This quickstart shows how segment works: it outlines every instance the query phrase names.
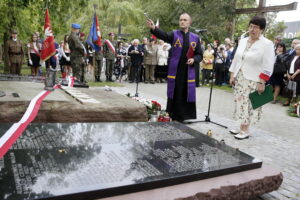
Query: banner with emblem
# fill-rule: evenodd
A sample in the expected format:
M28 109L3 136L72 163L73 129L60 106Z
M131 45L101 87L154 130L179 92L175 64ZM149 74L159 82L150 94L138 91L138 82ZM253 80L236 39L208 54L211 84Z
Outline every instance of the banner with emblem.
M195 47L196 49L197 43L195 42L191 42L189 46L189 47L188 51L186 55L187 57L187 59L193 58L195 53L194 54L195 50Z
M97 16L95 12L93 19L93 22L91 28L90 27L90 32L88 37L87 42L95 51L99 51L100 50L102 45L101 38L101 34Z
M43 42L41 54L41 57L42 61L48 60L50 57L56 54L55 44L54 41L54 37L52 31L48 9L46 9L45 17L44 32L45 38Z

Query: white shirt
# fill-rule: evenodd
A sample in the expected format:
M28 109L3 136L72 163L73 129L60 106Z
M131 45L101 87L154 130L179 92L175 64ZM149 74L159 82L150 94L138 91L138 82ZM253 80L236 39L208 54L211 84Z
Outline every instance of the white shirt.
M30 49L30 53L34 53L35 54L36 52L38 52L38 49L37 46L35 42L33 43L33 48L31 48L31 43L30 43L27 46ZM34 49L37 51L35 52ZM33 48L34 48L34 49Z
M239 41L239 45L237 49L229 71L234 73L234 77L236 77L241 68L246 79L258 82L260 74L262 73L270 77L272 74L275 61L275 54L272 41L267 39L261 35L258 40L254 42L250 48L246 51L245 51L249 37L244 38Z
M294 56L294 57L291 63L289 71L290 74L294 74L295 73L294 68L295 70L295 63L299 56Z
M159 66L163 66L168 64L168 58L169 54L168 50L159 49L157 54L158 58L158 64Z

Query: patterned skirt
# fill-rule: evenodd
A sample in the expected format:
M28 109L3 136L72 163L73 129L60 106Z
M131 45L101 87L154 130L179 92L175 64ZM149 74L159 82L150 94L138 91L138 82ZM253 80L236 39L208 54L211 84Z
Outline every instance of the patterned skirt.
M244 76L242 70L240 70L236 78L236 83L234 89L234 100L235 104L234 115L235 120L239 121L242 124L249 125L253 125L257 123L261 118L262 112L262 107L258 108L254 110L252 107L251 100L250 102L249 95L250 93L255 91L257 86L257 82L251 80L247 80Z

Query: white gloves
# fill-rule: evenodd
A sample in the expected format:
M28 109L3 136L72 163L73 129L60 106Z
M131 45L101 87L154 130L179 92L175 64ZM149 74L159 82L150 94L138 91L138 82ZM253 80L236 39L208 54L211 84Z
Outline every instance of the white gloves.
M70 62L68 61L70 61L70 57L66 57L66 61Z
M33 63L31 59L29 59L29 65L33 65Z

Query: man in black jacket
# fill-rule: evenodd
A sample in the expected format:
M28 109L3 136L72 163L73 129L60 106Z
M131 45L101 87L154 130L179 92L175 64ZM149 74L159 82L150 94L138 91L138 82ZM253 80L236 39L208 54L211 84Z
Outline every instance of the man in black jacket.
M132 75L130 83L133 83L134 79L137 83L139 80L140 70L143 59L144 51L142 46L140 44L139 46L139 41L140 40L136 39L133 41L133 45L128 49L128 56L129 54L131 58L132 68Z

